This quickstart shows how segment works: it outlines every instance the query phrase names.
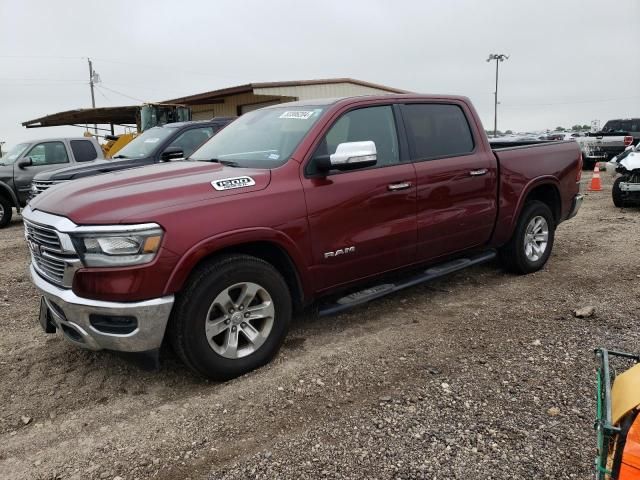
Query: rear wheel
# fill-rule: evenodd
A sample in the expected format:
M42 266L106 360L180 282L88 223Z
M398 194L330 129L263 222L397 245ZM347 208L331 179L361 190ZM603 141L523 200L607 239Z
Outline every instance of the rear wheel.
M530 201L524 207L513 235L509 242L500 250L501 258L507 270L522 274L531 273L540 269L546 264L551 253L554 241L555 231L555 221L551 210L545 203L538 201Z
M11 202L4 197L0 195L0 228L6 227L11 220L13 212L13 206Z
M618 177L615 181L612 188L612 197L614 205L619 208L623 208L625 205L625 201L624 194L620 188L620 183L627 180L625 176L621 177Z
M179 297L175 307L169 334L172 345L185 364L200 374L216 380L225 380L236 377L265 364L273 358L284 341L292 314L292 302L290 292L284 279L272 265L257 258L244 255L234 255L204 264L193 274L184 291Z

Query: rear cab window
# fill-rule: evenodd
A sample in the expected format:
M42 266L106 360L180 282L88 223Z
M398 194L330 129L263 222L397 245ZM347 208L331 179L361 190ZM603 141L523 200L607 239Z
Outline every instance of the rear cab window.
M409 144L412 161L417 161L464 155L472 153L475 148L474 139L466 116L460 105L435 103L429 104L415 104L402 104L402 114Z
M85 162L94 160L99 156L94 145L91 141L87 140L71 140L70 143L73 154L76 162Z

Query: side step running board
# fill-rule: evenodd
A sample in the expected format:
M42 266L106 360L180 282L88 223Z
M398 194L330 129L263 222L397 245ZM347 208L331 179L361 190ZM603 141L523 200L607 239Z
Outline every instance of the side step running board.
M452 273L474 265L485 263L494 259L497 255L496 250L491 250L466 258L460 258L436 265L420 273L416 274L396 283L386 283L370 287L350 294L338 299L336 302L323 305L320 306L318 313L321 316L332 315L406 288L437 279Z

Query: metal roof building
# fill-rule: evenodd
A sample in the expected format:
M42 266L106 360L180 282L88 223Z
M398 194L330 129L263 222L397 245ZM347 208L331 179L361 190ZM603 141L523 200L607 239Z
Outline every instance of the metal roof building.
M322 98L334 98L361 95L372 95L403 93L410 93L400 89L349 78L328 79L258 83L251 83L163 101L153 105L181 105L191 107L192 120L205 120L222 116L235 116L270 105L292 101ZM113 133L113 125L136 125L141 105L135 106L109 107L71 110L48 115L21 123L28 128L35 128L68 125L78 126L95 124L110 125Z
M319 98L330 98L361 95L378 94L408 93L407 91L353 79L349 78L260 83L254 83L216 90L199 94L168 100L162 103L180 104L191 106L193 120L207 119L217 116L236 116L266 106L292 101Z

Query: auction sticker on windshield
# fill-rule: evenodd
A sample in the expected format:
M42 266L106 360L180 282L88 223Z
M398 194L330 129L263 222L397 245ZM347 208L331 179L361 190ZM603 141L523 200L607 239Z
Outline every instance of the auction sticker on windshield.
M253 178L245 176L238 177L228 178L212 181L211 183L215 190L220 191L247 187L255 185L255 182Z
M286 119L300 119L305 120L310 118L314 113L314 111L284 111L279 117L279 118Z

